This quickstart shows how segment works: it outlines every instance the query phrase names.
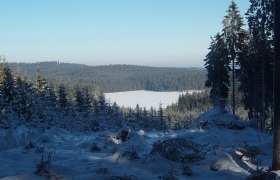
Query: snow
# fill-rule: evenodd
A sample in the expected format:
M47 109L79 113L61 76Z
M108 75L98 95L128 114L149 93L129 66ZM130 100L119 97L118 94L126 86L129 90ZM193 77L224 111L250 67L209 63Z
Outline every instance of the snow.
M116 102L119 106L135 108L137 104L141 107L145 108L144 107L148 108L152 107L157 109L158 108L160 103L162 103L162 107L165 108L169 105L170 105L177 102L178 100L179 95L187 93L200 92L202 91L200 90L191 90L183 92L160 92L150 91L140 90L138 91L128 91L124 92L106 93L105 94L106 99L110 100L111 103Z
M98 132L85 134L85 133L72 133L62 129L53 128L44 132L22 126L14 130L0 130L0 179L6 180L15 179L21 180L26 179L45 179L45 177L35 175L34 173L36 166L41 160L43 154L45 158L51 153L51 160L50 171L52 175L61 176L65 179L112 179L121 176L133 179L162 179L173 176L179 179L226 179L231 180L240 179L244 179L249 176L252 171L256 170L257 166L237 152L236 150L247 145L258 147L261 151L256 157L259 163L260 168L268 169L271 163L272 153L272 136L260 132L249 127L242 130L230 129L225 126L241 120L237 118L229 113L216 109L212 109L197 118L197 124L190 129L166 132L154 131L149 132L142 130L135 132L129 132L129 139L123 143L118 137L120 132ZM203 146L206 154L204 159L194 162L188 164L193 174L190 178L182 173L183 164L179 162L174 162L157 155L150 155L154 142L174 138L185 138ZM204 129L197 127L201 121L210 123ZM101 149L91 150L93 143ZM26 148L31 141L35 148ZM132 152L136 152L138 156L133 156ZM219 126L222 124L227 124L224 126Z

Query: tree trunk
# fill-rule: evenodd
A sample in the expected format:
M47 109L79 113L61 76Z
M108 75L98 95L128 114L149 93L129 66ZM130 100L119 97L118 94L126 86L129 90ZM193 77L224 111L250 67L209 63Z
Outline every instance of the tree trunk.
M280 0L275 0L274 8L275 12L275 16L274 37L274 84L274 103L273 101L274 107L274 122L273 151L272 169L275 170L280 170L280 98L279 94L280 90L280 31L279 33L280 25Z
M232 61L232 112L234 116L235 114L235 59L234 61L235 57Z

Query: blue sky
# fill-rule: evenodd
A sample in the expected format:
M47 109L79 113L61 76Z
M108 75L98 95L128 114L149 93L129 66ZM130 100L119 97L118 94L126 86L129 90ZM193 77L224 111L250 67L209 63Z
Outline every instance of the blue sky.
M8 62L33 62L54 60L62 62L68 62L92 65L117 64L131 64L157 66L190 67L203 67L203 60L208 51L211 36L222 30L222 19L226 15L226 11L231 0L44 0L0 0L0 54L5 55ZM243 17L249 6L249 0L235 0Z

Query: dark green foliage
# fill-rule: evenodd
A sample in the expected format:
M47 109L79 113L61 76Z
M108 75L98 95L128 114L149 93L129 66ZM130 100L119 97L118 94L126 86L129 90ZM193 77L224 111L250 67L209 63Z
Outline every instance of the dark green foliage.
M89 86L93 89L100 87L103 92L116 92L143 89L141 90L164 91L179 91L195 89L203 89L206 75L205 69L199 68L170 68L148 67L143 66L121 65L97 66L89 66L77 64L73 64L52 62L43 62L37 64L19 63L10 63L11 69L17 69L18 67L27 75L32 78L36 73L36 69L38 64L40 65L40 70L47 80L54 85L58 85L61 79L67 89L72 89L73 95L75 90L74 84L80 87ZM60 80L57 78L60 77Z
M210 95L214 104L218 105L217 102L225 101L226 98L227 100L229 88L230 81L229 83L229 69L230 71L228 53L226 45L223 38L224 37L219 34L217 34L214 40L213 38L209 48L210 52L206 55L205 63L205 67L207 70L207 79L205 83L206 87L210 88ZM223 106L219 103L219 107L225 108L223 104Z
M273 63L272 64L273 45L272 41L274 36L273 28L274 24L273 17L274 17L273 6L274 0L250 0L251 6L247 12L248 26L249 28L247 32L243 28L243 21L238 11L237 5L232 1L223 22L223 35L218 34L212 42L210 46L210 52L206 55L205 64L208 74L206 84L205 82L206 87L210 87L210 94L212 99L227 98L227 93L231 92L232 108L233 112L241 110L242 114L246 111L248 111L248 119L255 119L257 123L256 127L263 130L268 127L266 123L268 122L272 105L273 97L272 93L273 85L272 77ZM245 111L239 108L244 104ZM223 63L218 61L224 59ZM224 82L220 84L216 82ZM215 105L218 102L214 101Z
M245 103L245 108L249 110L249 118L257 119L258 123L258 128L264 130L265 126L265 121L268 117L269 111L272 105L272 95L273 83L272 79L273 63L273 47L272 40L274 35L273 30L273 13L273 0L251 0L251 5L247 12L247 16L249 29L249 40L247 54L247 59L240 64L241 70L240 76L240 80L241 84L240 89L244 94L243 99L244 105ZM245 48L242 52L246 52Z

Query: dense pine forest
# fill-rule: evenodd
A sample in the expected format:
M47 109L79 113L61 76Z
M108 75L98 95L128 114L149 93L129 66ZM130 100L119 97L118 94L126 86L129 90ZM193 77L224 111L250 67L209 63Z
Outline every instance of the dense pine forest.
M165 91L181 91L197 89L198 90L204 89L204 84L206 76L206 71L202 68L167 68L126 65L91 66L88 66L79 64L75 64L52 62L42 62L38 63L8 63L13 71L19 70L29 79L35 80L36 70L39 68L41 72L48 81L53 84L59 84L62 80L65 86L72 87L75 85L92 87L93 88L102 90L102 92L115 92L135 90Z

